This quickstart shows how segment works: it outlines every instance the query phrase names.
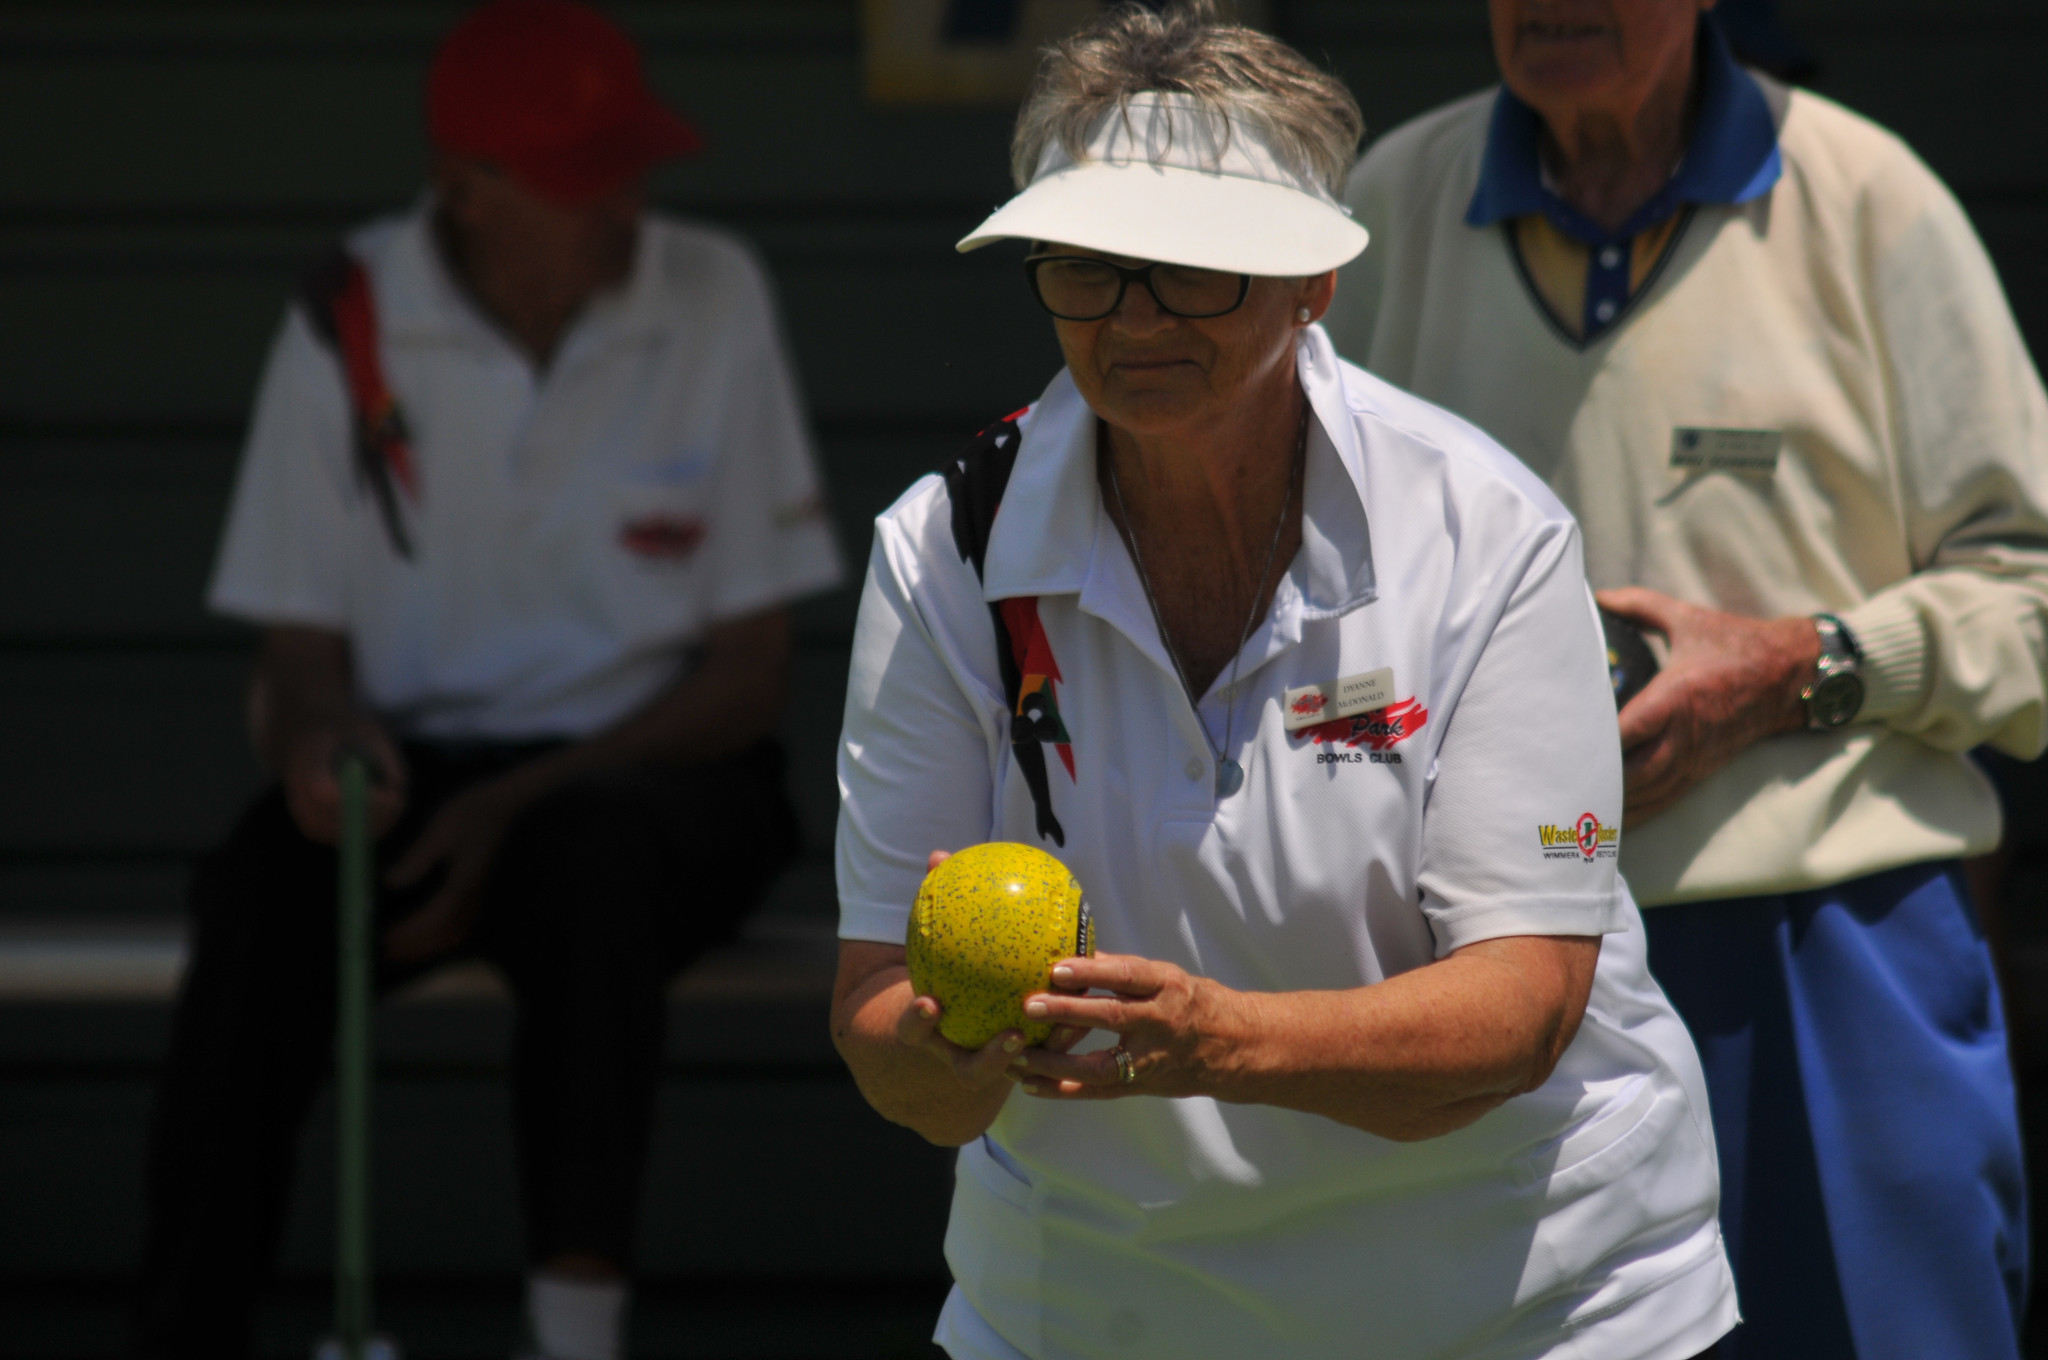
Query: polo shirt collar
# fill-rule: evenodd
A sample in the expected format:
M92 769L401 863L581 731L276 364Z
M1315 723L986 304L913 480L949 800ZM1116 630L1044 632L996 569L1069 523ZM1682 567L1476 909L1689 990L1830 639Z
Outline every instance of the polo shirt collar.
M428 195L404 218L376 270L380 328L390 336L421 340L508 343L455 279L442 256L432 225L434 203ZM595 299L573 323L562 345L561 358L615 341L646 339L666 331L672 310L664 305L666 291L662 257L652 220L643 218L632 268L624 284Z
M1783 172L1775 118L1756 79L1737 62L1718 25L1703 18L1700 29L1701 91L1697 120L1685 156L1667 186L1616 232L1608 233L1578 213L1545 185L1539 149L1540 115L1503 85L1496 96L1478 182L1464 220L1480 228L1540 211L1569 236L1591 245L1627 240L1667 219L1687 204L1739 204L1768 192Z
M388 249L381 253L375 273L380 330L391 336L412 339L469 339L490 328L450 274L434 238L432 199L427 197L401 221Z
M1172 668L1130 555L1102 502L1096 476L1096 419L1067 372L1062 369L1025 421L1018 456L991 532L984 567L984 597L989 601L1025 596L1075 594L1081 609L1114 625L1169 672ZM1376 580L1364 494L1363 453L1346 400L1338 356L1321 326L1310 326L1297 344L1297 366L1313 415L1303 486L1303 544L1275 593L1273 606L1246 646L1241 673L1249 675L1273 653L1300 640L1304 622L1340 616L1376 598Z

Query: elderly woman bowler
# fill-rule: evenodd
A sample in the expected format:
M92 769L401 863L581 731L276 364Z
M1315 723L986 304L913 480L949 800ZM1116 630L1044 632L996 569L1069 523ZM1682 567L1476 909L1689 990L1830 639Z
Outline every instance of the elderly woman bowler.
M1015 236L1068 363L1032 406L996 426L945 477L922 480L880 518L858 626L841 756L839 1049L879 1112L961 1152L947 1253L956 1281L936 1337L954 1357L1584 1357L1588 1360L1683 1360L1706 1351L1735 1319L1700 1072L1687 1035L1647 974L1638 915L1614 869L1622 776L1601 644L1572 519L1514 460L1471 427L1339 361L1315 321L1366 236L1333 202L1360 132L1344 88L1266 36L1128 5L1051 52L1018 124L1019 195L963 244ZM1043 1049L1013 1031L969 1052L937 1036L938 1002L912 993L901 947L909 908L934 854L998 838L1056 852L1086 885L1103 954L1065 962L1029 1008L1064 1025Z
M1996 844L2000 815L1990 787L1963 753L1980 742L2031 757L2048 741L2048 401L1968 219L1943 187L1900 141L1845 109L1737 67L1698 0L1491 0L1502 85L1394 130L1367 154L1347 191L1376 247L1341 283L1330 330L1348 356L1477 422L1521 456L1579 516L1602 600L1668 636L1669 664L1619 716L1629 794L1623 868L1646 910L1653 968L1698 1039L1714 1101L1729 1246L1748 1320L1722 1349L1734 1357L2013 1357L2027 1269L2020 1147L1998 995L1955 861Z

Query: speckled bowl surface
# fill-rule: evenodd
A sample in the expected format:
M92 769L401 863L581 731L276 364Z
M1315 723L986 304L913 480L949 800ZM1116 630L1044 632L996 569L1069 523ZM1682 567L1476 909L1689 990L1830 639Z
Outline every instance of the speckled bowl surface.
M1021 1008L1025 996L1050 989L1050 968L1058 960L1095 953L1092 926L1079 882L1058 859L1035 847L1014 843L986 843L957 852L926 877L912 911L906 942L911 982L918 994L935 996L943 1008L938 1030L945 1038L966 1048L979 1048L1005 1029L1021 1029L1030 1044L1042 1043L1053 1030L1051 1023L1026 1021Z

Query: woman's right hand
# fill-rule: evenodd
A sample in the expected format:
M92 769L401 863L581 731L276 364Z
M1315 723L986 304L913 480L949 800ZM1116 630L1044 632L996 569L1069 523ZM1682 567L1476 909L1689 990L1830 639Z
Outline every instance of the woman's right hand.
M948 1066L962 1086L975 1091L991 1087L999 1079L1019 1081L1024 1076L1019 1058L1029 1042L1020 1030L1010 1029L998 1033L979 1049L968 1049L947 1039L937 1030L943 1010L936 997L916 996L898 1019L896 1032L899 1043L923 1051ZM1088 1031L1083 1027L1058 1026L1039 1049L1059 1053L1068 1052Z
M948 1041L937 1031L943 1008L935 996L918 996L900 1018L897 1026L898 1040L912 1047L922 1048L951 1065L962 1084L976 1090L991 1084L985 1075L991 1063L996 1063L1001 1074L1020 1081L1017 1058L1028 1044L1021 1030L1002 1030L979 1050L970 1050ZM1057 1026L1040 1048L1062 1054L1070 1050L1088 1032L1085 1027ZM928 875L951 857L950 851L934 850L927 859Z
M957 1147L978 1138L997 1117L1014 1084L1006 1075L1013 1055L1003 1050L1006 1039L1023 1037L1014 1031L998 1035L978 1051L953 1045L937 1032L939 1005L933 998L918 995L910 984L904 946L843 938L832 1008L832 1038L866 1099L883 1116L938 1144Z
M944 1009L935 997L920 995L901 1013L896 1028L898 1041L912 1048L919 1049L948 1065L961 1085L971 1090L983 1090L1000 1080L1015 1080L1011 1066L1013 1058L1025 1048L1024 1036L1019 1030L1006 1030L995 1035L979 1049L967 1049L944 1038L937 1029ZM952 853L934 849L927 858L928 875L950 858Z
M944 1009L935 997L920 994L901 1015L896 1026L898 1041L910 1047L920 1049L951 1067L956 1079L969 1090L985 1089L999 1079L1012 1080L1010 1062L1025 1046L1021 1031L1007 1030L997 1034L978 1050L970 1050L945 1039L937 1029ZM927 858L928 875L951 857L951 851L933 850Z
M870 1104L888 1119L911 1128L936 1144L959 1146L980 1136L995 1119L1023 1071L1016 1065L1027 1046L1020 1030L1006 1029L975 1050L955 1045L937 1031L943 1008L938 1000L911 988L903 945L849 939L840 941L840 961L833 1002L832 1039ZM1043 1047L1064 1053L1087 1033L1082 1028L1056 1028ZM927 871L949 858L945 851L932 852Z
M955 1080L968 1090L984 1090L1001 1082L1016 1081L1018 1073L1011 1063L1026 1046L1025 1036L1015 1028L1000 1032L978 1049L967 1049L945 1038L937 1029L943 1010L936 998L926 995L914 997L896 1022L896 1037L900 1043L925 1053L950 1069Z

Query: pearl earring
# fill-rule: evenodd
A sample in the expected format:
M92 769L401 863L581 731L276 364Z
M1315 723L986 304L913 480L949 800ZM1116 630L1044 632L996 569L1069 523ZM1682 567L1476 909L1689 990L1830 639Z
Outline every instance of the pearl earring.
M1298 321L1304 324L1309 323L1312 318L1311 310L1305 306L1298 308L1296 315Z

